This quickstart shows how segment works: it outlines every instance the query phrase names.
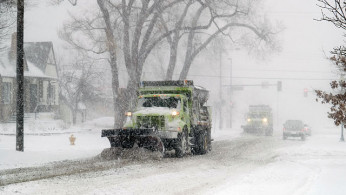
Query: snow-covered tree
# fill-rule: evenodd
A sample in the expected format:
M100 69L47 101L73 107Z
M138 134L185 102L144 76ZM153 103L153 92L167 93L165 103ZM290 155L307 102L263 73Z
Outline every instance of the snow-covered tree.
M8 45L4 44L7 42L8 38L8 37L13 31L15 26L16 18L16 10L15 1L13 0L0 0L0 46L0 51L4 50Z
M109 64L111 68L115 115L115 127L121 127L124 117L125 110L127 110L136 96L136 91L141 79L144 65L148 57L156 46L165 41L170 45L170 59L166 75L166 79L171 79L176 63L178 52L179 41L183 37L186 41L184 66L179 79L185 79L188 73L194 59L214 38L221 34L226 35L234 28L244 28L253 32L260 40L269 41L269 33L268 29L262 28L260 24L251 19L250 15L252 7L256 7L252 0L247 1L244 5L236 0L221 0L223 1L198 0L97 0L98 10L90 14L85 14L81 17L75 16L71 16L71 21L65 24L61 37L76 48L92 55L100 55L108 59ZM119 86L119 63L124 62L128 76L127 89L122 91Z
M62 97L65 101L72 111L73 124L76 124L77 113L78 113L81 104L85 104L86 102L95 100L98 96L97 91L94 85L97 80L101 78L101 73L94 70L96 66L93 61L86 58L82 59L78 59L72 64L68 66L62 66L59 73L60 93Z

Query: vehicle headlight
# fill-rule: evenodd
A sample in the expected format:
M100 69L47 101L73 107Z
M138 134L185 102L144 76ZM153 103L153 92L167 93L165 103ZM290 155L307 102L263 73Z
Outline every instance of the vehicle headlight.
M125 115L129 117L133 116L132 115L132 113L130 112L126 112Z
M249 118L248 117L247 122L251 122L251 119Z
M180 115L179 114L179 112L177 111L172 111L172 113L171 113L173 117L176 116Z
M263 123L267 123L268 121L268 119L267 118L263 118L262 121Z

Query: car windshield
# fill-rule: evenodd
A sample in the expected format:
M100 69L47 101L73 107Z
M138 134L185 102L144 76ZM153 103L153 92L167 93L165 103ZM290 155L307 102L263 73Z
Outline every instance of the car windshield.
M147 97L141 98L138 100L138 104L137 108L140 109L150 107L159 107L176 108L180 108L180 98L174 97L160 96L158 97Z
M303 127L303 122L299 120L288 120L290 121L286 121L286 123L284 125L285 128L299 129Z

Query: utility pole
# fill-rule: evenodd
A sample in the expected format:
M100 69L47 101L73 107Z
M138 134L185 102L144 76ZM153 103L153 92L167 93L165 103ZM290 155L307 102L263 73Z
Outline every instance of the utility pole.
M17 77L16 75L17 85L17 95L16 118L16 150L19 151L24 151L24 51L23 47L24 41L24 0L17 0L17 49L16 47L17 53L17 58L16 62L17 66L16 71Z
M341 133L340 142L344 142L344 134L343 136L344 125L345 124L341 123Z
M230 100L229 98L230 104L230 128L232 128L232 112L233 108L231 107L233 107L232 94L233 89L232 86L232 58L229 58L230 62L230 89L229 94Z
M219 72L220 70L219 75L220 73L219 78L219 82L220 80L219 87L220 85L219 90L219 96L220 100L219 107L219 118L220 116L219 123L219 128L222 129L223 120L222 117L222 101L223 103L222 98L222 52L220 49L220 63Z

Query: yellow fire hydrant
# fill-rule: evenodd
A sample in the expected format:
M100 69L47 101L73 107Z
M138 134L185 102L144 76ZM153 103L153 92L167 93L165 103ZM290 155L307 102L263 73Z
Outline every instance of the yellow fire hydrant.
M69 136L70 145L75 145L75 144L76 136L75 138L73 134L71 134L70 138Z

